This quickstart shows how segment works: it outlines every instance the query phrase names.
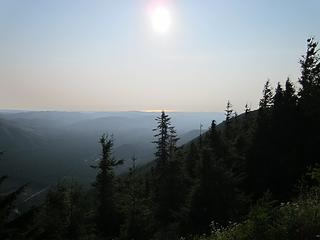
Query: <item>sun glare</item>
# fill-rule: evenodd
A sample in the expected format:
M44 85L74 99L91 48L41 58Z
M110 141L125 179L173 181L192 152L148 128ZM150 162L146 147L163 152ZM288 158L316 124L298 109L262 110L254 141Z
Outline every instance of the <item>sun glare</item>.
M151 22L153 29L156 33L163 34L167 33L170 28L171 24L171 16L169 10L164 6L155 6L151 11L150 16L151 14Z

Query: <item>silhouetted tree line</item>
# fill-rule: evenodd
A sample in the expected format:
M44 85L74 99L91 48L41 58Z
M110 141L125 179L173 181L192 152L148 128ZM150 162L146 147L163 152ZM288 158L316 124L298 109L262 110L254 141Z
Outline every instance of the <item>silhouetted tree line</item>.
M154 142L156 146L155 161L148 167L137 168L134 156L129 173L123 176L114 176L114 169L117 165L122 164L122 160L115 160L112 154L113 138L105 134L100 138L101 156L97 166L93 166L97 173L92 189L84 191L74 180L63 181L50 190L42 204L22 214L13 215L14 203L25 186L0 197L0 239L121 239L125 240L138 239L175 239L208 233L216 226L227 226L231 222L241 221L246 214L255 219L255 208L250 212L251 206L262 201L268 192L280 201L287 201L298 195L296 188L302 180L307 185L313 184L312 178L304 178L306 171L320 163L320 59L317 42L312 38L307 40L307 51L300 61L301 68L300 87L296 88L289 78L283 87L279 82L274 91L268 79L264 87L258 110L252 112L247 104L242 115L237 115L232 108L232 104L228 101L225 112L226 117L224 123L217 125L213 120L209 130L185 146L177 147L178 137L170 118L164 111L156 119L155 138ZM0 184L6 179L2 176ZM254 239L265 239L257 236Z

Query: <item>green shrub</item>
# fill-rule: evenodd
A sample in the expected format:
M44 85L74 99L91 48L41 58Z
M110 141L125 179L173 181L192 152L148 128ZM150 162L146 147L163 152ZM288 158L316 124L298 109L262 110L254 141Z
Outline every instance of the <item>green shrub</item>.
M280 204L276 206L274 201L270 200L269 195L260 200L251 211L246 220L240 223L232 223L223 228L213 224L211 236L201 236L193 239L202 240L250 240L254 239L261 240L273 240L271 239L284 240L319 239L320 237L320 188L314 188L305 193L301 194L298 198L290 202Z

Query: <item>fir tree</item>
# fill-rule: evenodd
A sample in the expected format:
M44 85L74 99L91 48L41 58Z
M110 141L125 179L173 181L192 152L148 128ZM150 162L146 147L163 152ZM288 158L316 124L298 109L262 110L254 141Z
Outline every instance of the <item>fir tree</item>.
M174 139L171 139L170 134L174 129L172 129L170 120L171 120L169 116L163 111L162 110L161 116L156 118L157 124L158 124L156 129L153 129L153 131L158 132L153 136L157 139L156 140L152 142L156 144L157 151L155 152L156 160L158 167L160 167L166 164L169 159L170 155L170 152L173 147L172 144L174 144Z
M246 103L244 111L244 122L243 127L246 132L249 129L250 121L251 123L249 115L251 111L251 109L248 104L249 103Z
M231 122L233 115L233 111L232 106L229 100L228 99L227 105L225 111L225 135L227 139L230 139L231 138L232 130Z
M127 240L137 240L150 239L151 235L150 230L152 226L149 205L149 201L148 194L146 195L144 191L144 179L139 176L137 172L136 159L135 157L132 157L132 165L129 169L129 174L125 180L124 179L125 184L124 193L123 192L124 197L121 208L124 208L124 212L123 219L124 217L124 222L121 227L120 239Z
M253 144L248 153L247 160L247 172L248 176L247 181L247 185L250 186L250 191L254 192L258 195L267 190L269 186L272 173L272 164L270 160L273 156L272 152L272 148L270 144L272 137L272 123L271 119L272 115L270 110L273 105L273 94L269 79L265 84L262 93L263 95L259 103L258 116L257 116L255 132L253 138Z
M226 124L230 124L232 117L233 111L232 106L229 100L228 99L227 105L225 111L225 115L226 119L225 117Z
M219 159L225 156L226 152L220 133L217 129L215 120L214 119L211 123L211 125L209 135L210 138L209 139L210 145L213 155Z
M153 189L152 197L154 206L153 210L155 219L159 227L158 232L160 239L167 239L171 232L169 229L169 225L175 221L175 215L178 211L182 202L181 197L182 193L181 188L181 169L182 171L181 161L177 155L176 157L176 143L178 139L174 128L171 124L169 115L168 117L163 110L161 116L156 118L157 124L157 128L153 130L158 132L153 136L157 139L154 141L157 150L155 154L156 158L156 166L154 170Z
M284 100L284 92L282 87L280 83L279 82L275 91L275 94L273 98L273 104L274 102L273 107L275 112L276 112L283 108L282 107Z
M297 103L298 97L297 97L295 88L293 84L288 77L285 84L284 98L285 104L286 105L292 110L295 110L297 106Z
M301 67L301 76L299 82L302 87L298 94L302 97L301 98L300 102L306 104L310 103L315 95L319 94L320 82L320 59L319 55L318 42L315 41L313 37L307 40L307 48L306 55L304 55L300 61Z
M112 239L112 237L116 236L118 232L118 218L116 209L115 194L114 168L124 162L121 160L115 160L112 155L113 141L112 136L111 138L105 134L100 138L100 142L102 150L101 158L97 167L98 171L96 178L96 180L93 185L95 187L97 195L97 208L96 217L97 227L104 237L108 239Z
M259 108L263 110L267 109L271 107L273 103L273 95L272 88L270 83L270 79L269 81L268 79L264 86L263 91L263 96L259 103Z
M309 38L307 42L307 48L306 55L302 57L300 61L301 67L301 76L298 82L301 84L301 88L299 92L300 97L298 102L300 115L301 117L300 121L305 122L305 125L301 127L300 131L302 142L301 154L305 160L305 165L312 165L317 162L319 162L320 150L316 143L320 142L320 107L320 56L319 52L318 43L313 38Z
M297 111L297 97L293 86L289 79L287 79L284 90L279 83L274 97L274 104L272 114L272 123L271 130L273 133L269 143L273 157L269 159L272 164L270 189L279 197L283 197L294 184L296 180L300 175L303 168L300 163L299 156L297 149L297 135L299 131L299 125Z
M169 126L169 155L170 159L174 158L175 153L177 149L177 143L179 139L177 136L177 134L175 128L173 126Z

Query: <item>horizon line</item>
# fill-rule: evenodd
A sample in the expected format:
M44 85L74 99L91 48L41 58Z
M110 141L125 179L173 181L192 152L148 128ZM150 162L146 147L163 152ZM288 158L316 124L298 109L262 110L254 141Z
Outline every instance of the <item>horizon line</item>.
M71 112L69 113L76 112L87 113L102 112L100 113L107 112L123 113L128 112L147 113L159 113L163 111L170 113L221 113L225 111L196 111L198 110L192 111L165 109L154 109L134 110L64 110L44 109L34 109L6 108L0 108L0 113L3 112Z

